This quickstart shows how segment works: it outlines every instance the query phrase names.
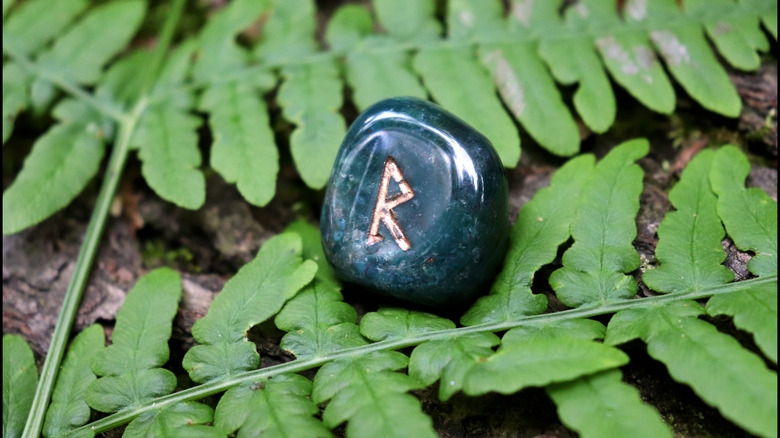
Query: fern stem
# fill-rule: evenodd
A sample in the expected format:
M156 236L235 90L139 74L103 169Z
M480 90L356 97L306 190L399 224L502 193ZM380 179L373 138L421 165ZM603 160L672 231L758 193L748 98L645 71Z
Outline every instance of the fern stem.
M357 356L383 350L395 350L418 345L427 341L452 338L472 333L499 332L511 329L533 322L544 322L579 319L614 313L622 310L653 306L676 301L703 299L716 295L732 293L751 288L765 283L778 282L775 275L688 292L670 294L638 299L626 299L613 302L605 305L584 307L548 314L525 316L512 320L430 332L406 338L381 341L362 346L335 351L325 356L310 357L236 375L228 379L206 383L176 393L150 400L135 408L124 410L71 431L72 436L86 429L98 433L120 426L153 409L160 409L177 403L201 399L224 391L243 383L256 381L284 373L296 373L317 367L334 360L351 356Z
M22 437L35 438L40 435L45 415L67 342L83 291L85 287L93 260L99 246L100 241L109 213L114 194L118 186L121 174L128 157L130 139L137 119L130 117L120 124L117 142L114 146L87 230L75 266L52 337L49 349L41 371L41 376Z
M93 260L98 249L103 231L109 215L111 203L116 192L130 151L130 142L138 121L149 103L145 95L156 79L184 6L184 0L174 0L171 13L167 19L155 55L147 85L130 114L107 114L119 121L119 130L90 220L63 303L52 337L51 343L41 370L41 375L22 436L26 438L36 438L40 436L47 409L80 300L87 283ZM103 105L79 87L62 80L65 85L64 90L94 105ZM37 67L24 57L31 67ZM44 75L45 71L38 69L37 73ZM49 78L58 85L64 85ZM95 107L103 112L102 107Z

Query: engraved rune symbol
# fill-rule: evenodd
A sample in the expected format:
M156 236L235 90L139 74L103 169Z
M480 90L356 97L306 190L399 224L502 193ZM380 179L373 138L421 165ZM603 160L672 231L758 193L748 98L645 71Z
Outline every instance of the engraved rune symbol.
M368 245L372 245L383 240L383 238L379 233L380 220L387 226L396 242L402 250L407 251L410 247L410 242L405 236L397 220L395 213L392 209L401 204L408 201L414 197L414 192L407 182L403 178L403 174L392 156L388 156L385 162L384 170L370 227L367 241ZM387 196L389 184L391 177L398 183L401 193L395 195L389 198Z

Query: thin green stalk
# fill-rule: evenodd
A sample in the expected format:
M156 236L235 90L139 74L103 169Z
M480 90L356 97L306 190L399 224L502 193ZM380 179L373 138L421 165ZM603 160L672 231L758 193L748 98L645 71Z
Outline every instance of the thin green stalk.
M131 119L120 124L117 144L114 145L111 156L95 206L75 266L52 337L49 349L41 371L41 375L24 431L22 436L26 438L36 438L40 435L46 411L71 329L93 260L98 248L114 195L118 186L121 174L128 156L130 139L136 121Z
M51 343L42 368L40 378L22 437L27 438L36 438L40 436L47 409L80 300L86 285L94 257L98 250L102 234L109 215L111 203L118 187L120 179L130 151L130 142L137 123L147 105L145 94L154 82L158 74L183 8L184 0L174 0L172 7L173 11L169 14L156 50L151 74L144 92L130 114L117 114L80 88L66 82L52 80L70 94L93 105L100 111L120 121L119 130L89 224L75 266L52 337ZM43 71L24 56L28 68L32 68L39 73Z
M346 357L363 355L380 350L395 350L418 345L427 341L452 338L472 333L499 332L511 329L532 322L579 319L614 313L623 310L641 307L652 306L675 301L700 299L723 294L732 293L766 283L777 282L777 275L707 288L702 290L676 294L670 294L638 299L626 299L600 306L588 306L554 313L520 317L514 320L459 328L434 331L406 338L386 340L361 346L338 350L324 356L310 357L240 374L227 379L206 383L175 393L148 401L142 405L116 413L71 431L72 435L88 429L98 433L118 427L153 409L159 409L182 402L196 400L225 391L242 383L254 381L283 373L296 373L317 367L334 360Z

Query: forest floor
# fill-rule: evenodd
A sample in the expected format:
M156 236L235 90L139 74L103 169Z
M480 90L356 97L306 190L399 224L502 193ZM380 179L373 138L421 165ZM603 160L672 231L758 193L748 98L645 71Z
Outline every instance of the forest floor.
M251 260L262 243L298 218L317 224L323 193L308 189L297 175L286 147L290 128L281 118L278 108L272 108L272 120L283 157L276 198L265 208L250 207L218 174L207 170L207 203L198 211L187 211L161 200L142 182L137 159L129 162L76 320L75 331L97 322L103 324L108 336L125 295L139 276L158 266L170 266L182 273L184 292L171 343L171 364L177 364L193 342L190 330L194 322L205 314L212 299L239 267ZM608 133L597 136L582 129L582 151L602 156L613 146L630 138L647 137L652 151L639 162L646 174L637 226L636 246L643 263L636 276L653 263L657 227L670 206L666 195L687 163L699 149L734 142L748 153L753 168L747 184L762 188L777 201L777 63L774 59L753 73L730 72L745 106L739 119L725 119L703 109L678 88L678 107L672 116L655 114L615 87L618 98L618 118ZM42 363L99 186L94 181L70 206L44 222L21 233L3 237L3 333L21 334L33 348L38 365ZM436 431L443 437L560 437L577 436L559 422L553 405L542 389L527 389L510 396L491 394L480 397L456 396L446 403L439 402L436 385L417 392L425 412L432 416ZM643 399L657 408L678 436L734 437L746 434L698 398L689 387L673 382L664 366L648 357L643 342L637 341L621 346L633 359L624 369L625 380L637 387ZM510 219L514 221L520 208L540 189L549 184L550 177L563 161L544 152L527 136L523 138L523 155L517 168L507 170L510 192ZM3 149L3 185L6 189L16 174L36 132L36 121L20 118L16 140L23 146ZM263 324L250 332L262 357L262 367L293 359L278 347L282 333L271 324ZM345 300L357 307L360 316L387 303L384 299L345 287ZM729 241L723 241L729 255L727 263L740 280L748 275L745 265L749 255L737 251ZM751 336L735 329L729 318L713 320L720 330L734 334L745 345L756 350ZM566 308L548 292L546 271L536 277L534 292L548 294L551 312ZM356 110L348 107L343 110L348 122L355 119ZM202 144L203 162L208 162L208 143ZM640 287L640 296L650 293ZM184 371L171 368L180 376Z

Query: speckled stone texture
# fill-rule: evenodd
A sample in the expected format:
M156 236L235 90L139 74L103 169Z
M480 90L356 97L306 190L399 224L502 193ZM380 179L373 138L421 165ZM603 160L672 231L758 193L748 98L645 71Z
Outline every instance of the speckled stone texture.
M489 284L503 258L509 234L507 184L501 160L488 140L464 122L434 104L414 98L393 98L377 103L361 114L351 127L340 149L327 187L321 218L322 242L327 259L342 279L394 297L430 306L442 306L463 304L488 291Z

